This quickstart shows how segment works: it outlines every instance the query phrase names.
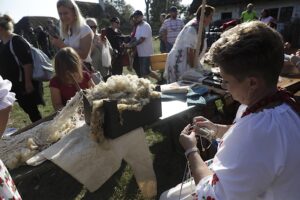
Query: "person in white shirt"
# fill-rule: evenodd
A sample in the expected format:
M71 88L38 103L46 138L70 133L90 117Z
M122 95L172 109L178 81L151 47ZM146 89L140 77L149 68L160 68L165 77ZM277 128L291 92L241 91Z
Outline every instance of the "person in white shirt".
M111 62L112 58L112 50L113 52L111 45L109 41L105 35L105 29L101 29L101 34L99 34L97 30L98 28L98 24L95 18L86 18L86 22L89 27L93 30L94 36L92 46L91 56L92 60L92 64L95 70L99 71L104 79L110 76L111 74L112 66Z
M143 77L147 77L149 76L159 81L161 80L160 76L155 72L151 70L150 65L150 56L154 53L152 41L152 31L151 27L147 22L143 20L143 14L140 10L136 10L133 14L133 17L136 24L135 41L130 43L131 44L125 44L125 47L130 48L136 47L139 60L140 71L140 75Z
M261 12L261 16L259 20L264 23L268 24L268 25L272 22L276 23L275 22L276 20L269 14L269 10L265 9L264 8Z
M216 65L220 67L220 72L223 79L223 87L229 91L234 99L242 104L243 108L239 110L235 122L231 125L215 124L201 116L194 119L193 128L189 124L180 135L180 143L186 151L186 156L189 162L192 175L195 182L198 199L235 200L241 199L246 200L277 200L286 199L293 200L300 199L299 185L300 173L298 173L300 162L299 154L300 150L300 107L291 94L277 87L278 78L283 65L283 42L279 33L262 22L255 21L244 23L230 29L222 34L220 39L213 44L207 57ZM201 158L196 147L197 142L195 135L202 126L212 130L211 134L221 138L218 150L209 167ZM179 192L169 190L162 195L160 199L170 199Z
M60 49L69 46L76 50L80 57L84 63L88 71L92 71L91 66L92 61L91 56L92 42L94 34L90 27L86 24L85 20L82 16L78 7L74 0L57 0L57 8L60 20L60 38L57 36L50 36L50 40L52 44L56 47Z
M182 76L186 73L191 70L203 71L203 67L200 62L206 52L207 46L207 42L205 36L205 27L209 26L212 20L215 10L213 6L206 5L204 11L203 30L202 35L202 39L200 49L200 54L198 57L197 61L195 61L197 44L199 23L201 14L202 6L199 6L196 13L196 17L192 19L186 24L177 37L176 41L172 49L169 53L167 57L164 74L164 78L166 79L167 83L172 83L180 80Z

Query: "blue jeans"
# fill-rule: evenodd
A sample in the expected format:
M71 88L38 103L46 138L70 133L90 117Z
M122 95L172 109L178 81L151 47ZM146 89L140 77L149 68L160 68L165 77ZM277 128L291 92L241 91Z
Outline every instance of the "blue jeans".
M172 44L168 42L166 44L166 52L169 53L173 47L173 44Z
M146 76L150 74L150 57L139 57L140 73L140 74L142 77Z
M164 41L160 40L160 52L162 53L166 53L167 52L166 47L166 45Z

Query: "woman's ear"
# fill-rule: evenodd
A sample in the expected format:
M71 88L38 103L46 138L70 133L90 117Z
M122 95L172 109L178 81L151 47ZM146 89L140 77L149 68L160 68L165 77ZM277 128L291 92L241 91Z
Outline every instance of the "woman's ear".
M248 80L248 84L250 85L248 85L250 89L255 91L256 89L262 87L264 83L262 79L258 77L254 76L251 76L247 78Z

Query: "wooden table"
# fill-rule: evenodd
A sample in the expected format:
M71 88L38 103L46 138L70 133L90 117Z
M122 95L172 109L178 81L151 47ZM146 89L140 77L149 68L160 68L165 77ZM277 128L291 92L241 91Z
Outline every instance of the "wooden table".
M293 78L283 77L279 77L278 86L282 88L284 88L293 93L295 93L300 90L300 78Z

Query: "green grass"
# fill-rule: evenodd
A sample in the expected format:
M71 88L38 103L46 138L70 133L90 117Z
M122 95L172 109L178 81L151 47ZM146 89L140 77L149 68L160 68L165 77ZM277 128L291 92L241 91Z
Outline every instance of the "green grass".
M22 110L18 104L19 103L15 103L11 112L10 115L9 121L7 127L17 128L19 129L31 124L31 122L27 114ZM51 101L49 85L49 82L45 82L43 83L44 89L44 94L45 106L39 106L39 109L42 115L42 117L45 117L53 113L54 111Z
M160 47L160 40L158 39L155 40L153 37L153 42L154 54L156 54L160 53L160 49L159 51Z

